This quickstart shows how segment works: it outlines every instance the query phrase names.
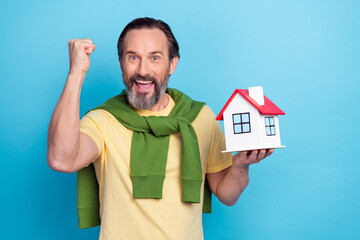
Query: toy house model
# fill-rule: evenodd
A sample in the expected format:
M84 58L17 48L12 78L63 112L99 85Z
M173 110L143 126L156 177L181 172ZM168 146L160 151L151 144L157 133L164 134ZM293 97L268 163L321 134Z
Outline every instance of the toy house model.
M278 115L285 115L285 113L280 109L265 96L263 94L263 87L250 87L248 90L244 89L236 89L215 120L224 120L224 125L226 145L226 150L222 152L233 152L257 149L279 148L286 147L281 145Z

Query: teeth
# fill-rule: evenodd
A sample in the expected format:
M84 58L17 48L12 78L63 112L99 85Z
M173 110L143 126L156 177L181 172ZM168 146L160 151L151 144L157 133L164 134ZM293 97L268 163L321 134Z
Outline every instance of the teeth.
M140 80L136 80L137 83L144 84L152 83L152 81Z

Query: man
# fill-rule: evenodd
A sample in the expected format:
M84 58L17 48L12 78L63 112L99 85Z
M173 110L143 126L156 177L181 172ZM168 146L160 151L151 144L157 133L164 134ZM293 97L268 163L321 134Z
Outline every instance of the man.
M274 149L238 153L234 155L220 153L225 148L223 133L212 111L201 103L192 100L182 93L173 89L167 89L168 79L174 72L180 57L178 44L168 25L160 20L149 18L138 18L128 24L119 37L118 48L119 59L126 91L98 108L86 114L80 122L79 115L79 103L82 84L90 64L89 55L97 48L90 39L69 40L70 70L65 87L56 106L50 123L48 135L48 163L52 169L63 172L75 172L93 163L99 185L100 214L101 222L100 239L203 239L202 222L202 208L205 177L208 182L212 192L221 202L229 206L234 205L249 182L248 171L249 165L258 162L273 153Z

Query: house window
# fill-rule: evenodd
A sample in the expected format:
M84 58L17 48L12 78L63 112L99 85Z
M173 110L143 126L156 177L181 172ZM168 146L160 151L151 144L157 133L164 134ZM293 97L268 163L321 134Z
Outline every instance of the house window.
M237 114L232 114L233 118L234 134L249 133L251 132L250 123L250 114L248 113L239 113Z
M275 130L275 128L274 117L265 117L265 121L266 135L268 136L272 136L276 135Z

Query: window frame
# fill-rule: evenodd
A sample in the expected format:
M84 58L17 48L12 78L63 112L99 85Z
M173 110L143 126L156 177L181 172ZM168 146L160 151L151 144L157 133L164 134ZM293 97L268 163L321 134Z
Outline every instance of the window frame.
M274 116L270 116L268 117L264 117L265 125L265 132L267 136L274 136L276 135L275 120ZM267 121L265 120L269 119L269 125L267 125ZM272 125L270 119L274 120L273 121L273 123ZM269 135L267 130L269 129L270 134ZM272 131L272 127L274 131L273 133Z
M232 116L233 132L235 134L242 134L251 133L250 112L245 112L241 113L233 113ZM235 118L233 117L238 115L240 117L240 121L239 123L235 123L234 119ZM242 120L242 116L244 115L248 115L248 120L247 122L243 122ZM248 131L244 131L243 129L243 125L244 125L247 124L249 125L249 129ZM235 126L236 126L239 125L241 129L240 133L235 130Z

